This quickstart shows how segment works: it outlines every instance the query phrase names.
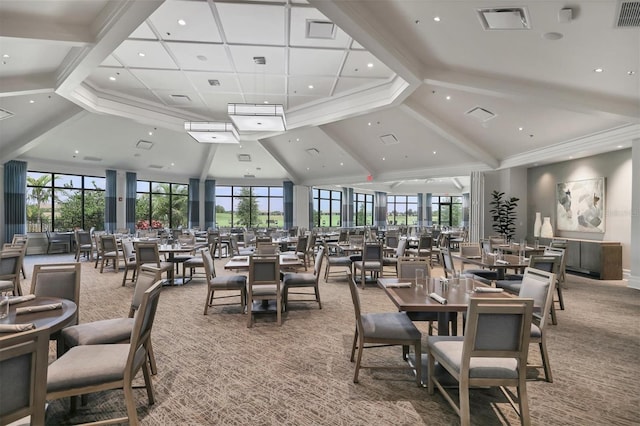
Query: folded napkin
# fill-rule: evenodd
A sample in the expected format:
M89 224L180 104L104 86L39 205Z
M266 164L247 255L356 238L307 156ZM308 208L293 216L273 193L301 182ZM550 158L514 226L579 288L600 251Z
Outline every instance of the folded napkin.
M237 257L237 256L232 258L233 261L244 261L248 260L248 257Z
M62 303L54 303L52 304L43 305L37 306L33 306L17 308L16 311L16 315L28 313L32 313L45 311L58 309L62 309Z
M441 304L447 304L447 300L448 299L444 298L436 293L431 293L430 292L429 297L435 300Z
M440 276L442 277L439 278L440 282L445 283L446 283L450 280L448 278Z
M475 291L479 293L498 293L503 292L503 288L483 287L479 287L475 288Z
M9 298L9 304L16 304L28 301L35 299L36 296L33 294L28 294L30 295L18 296Z
M0 333L8 333L21 332L30 330L35 329L35 325L31 323L27 323L29 324L0 324Z
M384 285L384 287L389 288L405 288L413 286L411 282L401 282L399 283L389 283Z
M497 260L495 260L495 264L503 264L508 265L509 263L508 261L499 259Z

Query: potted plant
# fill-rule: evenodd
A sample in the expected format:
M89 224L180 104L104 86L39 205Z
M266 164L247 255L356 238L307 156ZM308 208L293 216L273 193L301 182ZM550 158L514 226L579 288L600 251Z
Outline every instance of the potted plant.
M490 212L493 222L493 230L507 240L511 240L514 236L515 232L516 214L517 203L520 199L515 197L506 198L505 193L494 190L492 194L493 199L490 203L491 207Z

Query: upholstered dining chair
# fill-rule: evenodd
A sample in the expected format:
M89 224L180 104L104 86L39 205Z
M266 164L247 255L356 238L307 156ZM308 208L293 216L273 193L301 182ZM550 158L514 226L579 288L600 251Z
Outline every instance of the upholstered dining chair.
M405 251L406 254L409 255L421 257L426 257L431 258L431 252L433 244L433 239L431 235L426 234L422 234L419 238L418 247L414 249L415 248L410 248Z
M127 238L124 238L121 243L123 253L124 271L122 282L122 286L125 286L128 278L129 271L133 271L129 279L132 283L136 281L137 266L136 257L133 241Z
M557 256L561 259L558 272L556 278L556 290L558 298L559 309L564 311L564 301L562 292L562 288L564 287L566 279L566 269L567 253L566 249L555 247L546 247L543 253L545 255L553 255ZM556 316L555 307L556 299L551 308L551 314L555 324L557 323Z
M381 243L375 242L363 244L362 259L353 262L354 277L360 271L361 286L364 290L366 282L366 274L371 273L374 277L382 275L383 265L383 248Z
M111 262L112 260L114 271L116 274L119 270L119 262L123 255L122 251L120 251L118 247L117 242L115 235L105 234L100 236L99 243L100 241L100 260L101 264L100 269L100 273L102 273L106 262L107 266L110 260Z
M533 306L533 299L510 298L512 299L471 298L466 317L467 321L464 336L429 336L427 340L428 366L428 392L434 394L434 385L460 417L461 426L469 426L471 422L469 395L469 387L499 387L509 401L513 403L511 398L503 387L508 386L517 387L519 414L523 425L530 425L528 399L526 388L526 370ZM458 391L458 403L453 399L435 372L435 362L448 371L459 384Z
M254 321L253 300L257 300L267 304L269 300L276 300L276 312L278 325L281 325L282 304L279 256L266 256L262 257L252 256L250 259L247 299L248 327L252 327Z
M84 254L91 261L93 261L93 243L91 235L88 231L76 231L75 234L76 251L75 258L76 261L80 261L80 257Z
M325 282L328 282L330 277L333 277L337 275L346 276L344 272L349 273L352 267L352 261L350 256L346 256L342 249L337 245L333 254L330 251L326 242L324 244L324 251L326 259L326 264L324 278ZM334 268L342 268L337 273ZM333 267L334 271L330 271Z
M296 243L295 252L296 256L304 262L305 271L308 268L306 260L307 254L307 250L309 235L300 235Z
M293 292L289 290L293 288L298 289L307 287L309 288L313 288L314 292L315 300L300 300L296 299L296 302L301 301L314 301L318 303L320 309L322 309L321 299L320 301L319 280L324 254L325 247L321 246L316 255L314 263L314 269L313 273L285 273L282 281L283 285L282 295L283 297L283 308L286 312L288 310L289 294L304 295L310 295L310 293L302 292Z
M415 362L415 367L405 366L362 365L363 349L391 346L402 346L405 360L408 355L407 347L414 346L415 360L421 360L421 333L415 326L409 317L403 312L362 313L359 292L353 277L349 273L348 281L354 309L356 324L350 360L356 362L353 381L358 384L360 368L375 369L379 368L388 369L399 369L408 368L415 371L417 385L421 385L422 376L421 371L421 362Z
M159 269L162 274L166 272L168 281L172 281L174 276L173 263L160 260L158 244L154 242L136 242L134 245L136 253L136 259L137 267L136 274L139 275L140 271L148 267L152 267L152 270Z
M22 251L14 250L4 250L0 252L0 293L10 292L15 296L22 295L22 291L20 281L20 277L23 259Z
M207 315L209 307L217 306L230 305L233 303L219 304L214 304L214 299L221 299L239 296L241 309L244 314L247 304L247 277L244 275L226 275L218 277L216 275L214 261L208 248L201 249L201 255L206 277L208 290L204 308L204 315ZM216 291L225 291L225 295L214 297ZM239 291L239 294L228 295L228 291Z
M76 325L64 328L61 332L61 337L64 353L74 346L85 345L109 344L118 343L125 343L129 342L135 321L134 317L138 311L142 302L143 296L146 291L161 278L161 273L157 268L154 272L151 268L147 268L141 271L137 278L131 303L127 317L101 320ZM150 338L146 344L149 361L152 374L157 374L157 368Z
M114 344L82 345L74 347L49 365L47 377L47 400L51 400L113 389L123 389L127 416L119 419L109 419L109 423L126 422L134 426L138 424L133 388L133 381L137 373L142 370L150 406L155 402L153 386L147 361L147 349L162 287L160 282L157 282L144 293L138 313L135 317L133 329L130 336L130 342L125 344ZM95 422L100 425L106 422Z
M0 336L0 425L17 424L45 425L45 417L46 391L44 385L47 379L49 343L49 334L47 329L33 329L35 330ZM26 416L31 416L28 423Z
M54 232L46 231L46 235L48 243L47 246L47 253L48 255L53 247L58 246L62 246L66 252L71 252L71 241L69 237L65 235L61 235L59 232Z
M407 243L407 239L402 238L398 241L395 247L393 256L383 256L383 276L384 274L384 266L394 267L395 271L394 272L397 277L399 273L398 266L398 259L404 257Z

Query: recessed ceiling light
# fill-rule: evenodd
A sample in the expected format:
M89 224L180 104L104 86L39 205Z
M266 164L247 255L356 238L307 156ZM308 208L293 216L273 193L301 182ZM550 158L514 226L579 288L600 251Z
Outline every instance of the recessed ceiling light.
M367 66L369 68L373 68L373 63L368 63Z
M244 147L241 145L239 145L239 149L242 149Z
M384 157L382 157L382 161L385 161L387 159Z
M269 102L270 101L266 100L262 102L265 104L269 104Z
M208 58L206 56L202 55L197 55L196 58L201 61L207 61Z
M441 18L438 16L436 16L432 19L436 22L440 22Z
M152 130L151 132L150 130L148 133L149 136L152 136L153 134Z
M631 76L635 74L635 71L634 70L630 70L626 72L628 73L627 74Z
M144 57L146 56L144 52L139 52L138 55L140 57Z
M344 166L344 163L342 162L341 161L340 166Z
M308 85L309 90L310 89L313 89L315 87L312 85Z
M178 25L183 26L187 25L186 24L186 21L182 19L180 19L177 21Z
M175 162L174 164L172 161L171 166L175 166Z
M593 70L595 71L594 72L598 73L602 73L604 70L601 68L597 68Z
M446 100L450 100L451 98L451 96L447 95L446 98Z
M296 138L296 141L299 142L300 140L300 138Z
M308 171L311 169L308 167L305 169Z
M437 151L433 151L433 154L436 155L437 153Z
M569 156L569 159L573 159L573 156Z
M3 58L8 58L11 57L7 54L3 54Z
M110 76L109 79L111 81L115 81L116 79L116 77L112 76Z
M523 131L523 127L519 127L518 129L519 131Z
M36 102L34 100L30 100L30 101L28 102L32 104Z
M370 122L367 123L369 127L370 126L373 124Z
M76 150L74 151L76 155L77 154L79 153L79 150Z
M617 145L617 148L623 148L623 146L621 145Z

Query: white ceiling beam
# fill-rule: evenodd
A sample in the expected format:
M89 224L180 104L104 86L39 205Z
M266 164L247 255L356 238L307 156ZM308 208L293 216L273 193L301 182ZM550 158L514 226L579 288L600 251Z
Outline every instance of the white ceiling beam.
M203 160L203 163L201 167L200 180L202 182L208 178L215 156L219 144L209 144L211 145L207 148L206 155Z
M400 108L415 118L429 128L459 148L479 161L494 169L499 167L499 161L461 133L451 126L445 123L441 120L435 117L423 106L411 100L407 100Z
M463 189L463 185L461 184L457 178L453 177L451 180L454 185L457 189L461 190Z
M84 26L69 24L62 24L46 18L41 19L35 18L31 15L13 14L3 14L0 18L0 37L30 40L58 45L79 46L83 46L92 43L94 39L92 34L90 28Z
M299 185L302 179L293 171L293 169L282 156L279 155L275 149L270 149L269 145L261 141L263 140L267 141L266 137L258 140L258 142L267 153L284 169L287 174L289 178L294 184Z
M382 173L375 177L377 182L385 182L407 180L433 178L449 178L452 176L469 176L472 171L488 171L493 170L485 164L477 163L467 163L463 164L450 165L439 167L435 167L421 168L409 170L399 170L386 172Z
M640 103L637 99L633 100L628 100L610 97L601 94L576 90L529 81L519 81L503 77L499 78L495 76L487 77L449 70L430 70L428 78L424 78L424 83L435 86L453 89L478 94L522 102L531 102L541 105L564 109L571 111L595 115L609 119L640 123Z
M53 93L55 85L55 76L50 73L42 73L44 74L30 75L28 74L3 78L0 78L0 98L5 97L25 95L31 95L45 93Z

